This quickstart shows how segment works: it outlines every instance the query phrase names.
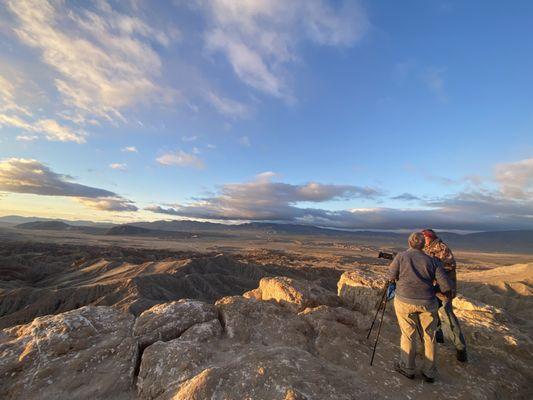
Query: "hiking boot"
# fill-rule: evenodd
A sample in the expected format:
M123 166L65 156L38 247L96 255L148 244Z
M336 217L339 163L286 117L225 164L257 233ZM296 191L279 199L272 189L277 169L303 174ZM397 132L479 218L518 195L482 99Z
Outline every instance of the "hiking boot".
M437 332L436 330L436 342L441 344L444 343L444 336L442 330L438 330Z
M456 357L459 362L463 362L463 363L468 361L468 359L466 349L462 349L464 350L456 350Z
M423 377L425 382L430 383L434 383L435 379L436 378L430 377L428 376L423 373L422 372L422 377Z
M402 368L400 364L396 363L398 364L395 364L395 370L401 374L409 379L414 379L414 374L411 374L407 372Z

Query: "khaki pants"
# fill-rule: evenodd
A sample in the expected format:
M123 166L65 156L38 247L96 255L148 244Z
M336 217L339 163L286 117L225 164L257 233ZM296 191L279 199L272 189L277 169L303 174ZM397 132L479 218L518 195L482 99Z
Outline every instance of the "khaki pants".
M427 377L435 377L436 373L436 362L435 364L436 346L435 335L438 318L438 307L437 303L431 307L408 304L395 298L394 303L396 314L401 332L401 346L400 365L403 370L410 374L415 374L416 341L415 341L418 336L417 329L418 323L420 323L424 344L424 363L422 371Z

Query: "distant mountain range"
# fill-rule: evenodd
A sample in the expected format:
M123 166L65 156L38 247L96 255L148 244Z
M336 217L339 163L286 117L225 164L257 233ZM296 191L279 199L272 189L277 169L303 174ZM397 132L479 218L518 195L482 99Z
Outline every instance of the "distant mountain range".
M88 221L70 221L57 219L53 220L49 219L13 216L0 217L0 222L8 223L18 229L35 230L76 231L92 234L149 236L156 237L190 237L194 235L223 236L230 236L244 234L273 236L280 235L320 236L332 239L336 237L340 240L351 240L393 247L405 247L408 234L384 231L346 231L305 225L268 223L256 222L234 225L206 222L179 220L167 221L139 222L121 225ZM533 254L533 230L520 230L518 231L501 231L460 234L449 232L440 232L439 236L453 248L464 250L471 250L493 252L511 252Z

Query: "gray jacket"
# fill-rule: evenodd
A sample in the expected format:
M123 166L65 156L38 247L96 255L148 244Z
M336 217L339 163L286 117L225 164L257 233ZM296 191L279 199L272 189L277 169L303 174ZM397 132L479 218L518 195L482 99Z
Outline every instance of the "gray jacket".
M436 290L434 284L435 280L440 287L440 290L444 293L450 291L452 286L441 262L437 259L426 255L423 251L415 249L410 249L396 255L389 267L388 279L397 281L396 288L396 297L401 301L411 304L426 306L433 306L436 302Z

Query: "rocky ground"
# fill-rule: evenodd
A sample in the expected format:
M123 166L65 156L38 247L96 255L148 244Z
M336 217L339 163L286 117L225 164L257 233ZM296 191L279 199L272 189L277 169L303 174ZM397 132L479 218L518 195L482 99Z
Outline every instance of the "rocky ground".
M112 276L119 274L122 280L147 280L146 288L158 292L127 291L133 297L118 297L104 305L98 300L65 312L41 316L21 325L10 325L0 332L0 398L21 399L276 399L456 399L529 399L533 397L533 347L531 325L533 263L460 273L460 294L454 302L467 338L470 360L468 364L458 364L449 341L439 347L438 361L439 375L436 384L425 383L419 377L411 381L393 371L398 352L399 334L392 307L387 310L374 365L369 367L372 339L365 339L385 272L382 266L361 265L346 271L334 268L329 272L322 270L317 260L308 260L303 267L286 268L266 262L267 257L259 253L246 263L242 258L217 255L187 256L146 262L109 260L71 266L69 282L84 276L80 282L87 282L92 270L101 269L92 285L107 285ZM233 293L225 293L210 280L192 281L191 288L203 288L194 300L185 289L181 299L159 297L159 278L167 275L187 281L187 275L202 276L216 274L223 287L232 287ZM231 286L233 274L246 284ZM181 291L181 285L171 287Z

